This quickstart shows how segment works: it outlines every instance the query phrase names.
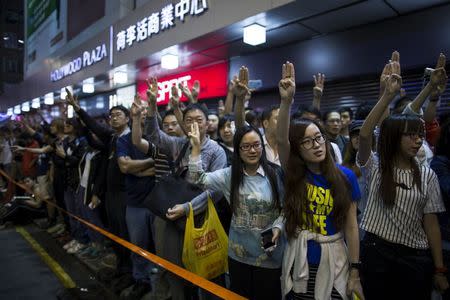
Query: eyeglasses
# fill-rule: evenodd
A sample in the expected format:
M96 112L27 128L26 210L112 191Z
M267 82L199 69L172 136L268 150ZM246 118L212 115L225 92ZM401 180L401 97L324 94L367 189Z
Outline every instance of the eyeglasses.
M313 138L305 138L300 144L305 150L309 150L313 148L314 146L314 142L315 142L320 145L324 144L326 140L325 136L321 135L320 135Z
M413 132L409 133L403 133L403 135L408 137L412 140L414 141L418 139L424 140L425 138L425 134L423 133L416 133L418 132L412 133Z
M259 143L249 144L244 144L239 147L241 151L247 152L251 150L249 149L253 149L252 148L256 151L262 148L262 147L261 143L257 142Z

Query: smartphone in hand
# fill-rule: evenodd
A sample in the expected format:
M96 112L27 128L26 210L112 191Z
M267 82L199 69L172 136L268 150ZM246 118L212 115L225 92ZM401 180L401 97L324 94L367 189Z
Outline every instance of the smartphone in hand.
M273 248L277 245L273 242L272 243L273 233L272 228L269 228L261 232L262 242L262 243L264 250L273 250L270 248L274 247Z

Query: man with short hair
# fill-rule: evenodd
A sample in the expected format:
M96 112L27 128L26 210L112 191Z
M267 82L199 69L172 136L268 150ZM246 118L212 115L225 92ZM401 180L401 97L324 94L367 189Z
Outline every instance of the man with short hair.
M200 134L201 150L203 169L207 172L211 172L226 167L226 156L224 151L218 143L212 140L207 136L208 120L208 112L204 105L196 103L192 103L186 107L183 113L183 126L189 133L192 129L194 122L198 124ZM157 107L156 103L158 87L156 79L152 78L149 82L149 88L147 92L149 103L149 111L144 135L148 142L153 144L161 151L168 154L172 159L176 159L179 155L184 145L189 144L188 148L180 163L182 167L188 166L189 157L191 150L189 139L185 137L181 137L169 136L159 128L156 115ZM181 258L183 246L183 235L172 222L166 222L166 233L165 240L166 244L171 246L164 248L164 257L179 266L183 266ZM185 295L184 291L185 285L183 280L174 275L170 274L169 278L172 300L185 300ZM142 139L135 144L139 149L139 144L143 143Z
M217 111L209 110L208 113L208 124L207 133L212 140L217 140L219 136L218 135L218 128L219 118L216 112Z
M121 105L112 107L109 112L109 123L111 127L101 125L85 111L81 108L76 98L67 90L66 102L74 107L74 110L89 130L93 132L107 148L108 160L106 170L106 184L105 205L109 227L109 231L123 239L128 240L128 230L125 218L126 212L126 206L125 181L124 176L120 170L117 160L116 145L118 138L130 132L129 125L129 113L128 109ZM117 262L114 272L108 271L112 267L111 262L107 261L101 262L111 267L106 269L102 269L99 276L106 281L113 280L113 286L114 292L119 293L124 289L133 284L133 279L131 276L131 270L130 251L116 243L112 243L117 258Z
M341 153L345 153L344 152L345 147L349 140L340 134L342 122L341 120L341 116L339 112L334 110L332 110L325 113L323 119L327 136L331 142L333 142L337 144Z
M153 215L147 208L143 206L144 201L151 191L154 185L154 177L155 173L153 155L154 157L153 149L144 153L134 146L132 142L132 134L129 132L117 139L117 157L120 170L125 174L126 200L126 220L130 241L133 244L154 253L154 244L152 230ZM131 257L133 269L133 276L135 283L129 293L122 298L124 299L139 299L152 290L150 277L151 265L149 261L136 253L132 253ZM138 115L137 109L134 105L131 110L131 114L133 119L132 127L142 127L145 119L145 113Z
M353 118L353 112L351 108L349 107L344 107L339 110L341 117L341 129L340 134L348 139L349 139L349 124L352 122Z

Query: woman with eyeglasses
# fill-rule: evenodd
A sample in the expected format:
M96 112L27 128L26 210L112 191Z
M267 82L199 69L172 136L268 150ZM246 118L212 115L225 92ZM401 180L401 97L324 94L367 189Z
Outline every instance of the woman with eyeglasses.
M281 299L280 286L281 264L283 249L283 242L270 238L275 245L268 249L263 250L261 234L265 229L271 230L273 222L280 216L282 194L281 168L267 161L261 134L258 130L250 126L245 126L237 130L234 136L232 166L206 174L202 168L200 149L201 147L198 125L194 123L189 134L192 147L189 164L189 170L191 178L196 178L196 182L211 191L221 191L230 204L232 211L232 217L229 235L229 271L231 282L231 290L249 299Z
M391 61L387 64L383 73L385 77L382 83L384 91L380 99L368 116L360 130L359 137L360 142L357 157L357 161L366 180L368 192L367 205L361 223L361 228L366 231L362 244L361 258L362 262L361 275L367 299L430 299L433 280L437 290L442 292L449 287L445 274L447 270L443 263L441 238L437 214L445 210L441 196L437 175L429 168L419 164L416 157L425 137L424 123L418 116L404 115L394 115L384 119L381 124L376 153L372 152L372 132L393 99L400 90L402 82L398 52L394 52ZM427 89L436 87L446 77L444 68L438 68L431 74L430 85Z
M336 164L332 157L330 143L327 139L323 128L317 122L304 118L290 120L289 116L295 90L294 66L288 62L283 65L282 78L279 83L281 103L277 127L278 133L278 146L281 164L285 172L285 198L282 216L274 226L274 235L276 239L283 232L287 233L288 242L284 253L281 282L283 298L288 299L347 299L351 294L364 299L359 277L359 240L356 213L360 192L355 174L351 170Z

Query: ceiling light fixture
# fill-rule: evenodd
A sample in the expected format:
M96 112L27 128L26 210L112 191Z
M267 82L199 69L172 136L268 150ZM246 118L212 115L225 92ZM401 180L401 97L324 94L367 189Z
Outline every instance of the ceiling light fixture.
M178 56L176 55L170 54L166 54L162 56L161 61L161 67L164 69L170 69L168 70L177 69L179 65L179 63Z
M32 99L31 106L32 108L36 109L40 108L40 99L39 97L37 98Z
M83 93L93 93L95 91L94 82L94 78L92 77L84 80L83 81L82 89Z
M255 23L246 27L244 27L243 39L244 43L255 46L256 45L262 44L266 42L266 28L263 26Z
M44 100L44 104L49 105L53 105L54 103L54 96L53 92L51 92L46 94L45 93Z
M29 112L30 110L30 103L27 101L23 103L21 107L21 110L24 112Z
M14 114L18 115L19 114L21 113L21 105L17 105L15 106L14 107L14 111L13 109Z
M13 108L8 108L7 112L7 116L11 116L15 113L13 113Z
M25 42L23 40L19 39L18 38L18 43L23 44Z

